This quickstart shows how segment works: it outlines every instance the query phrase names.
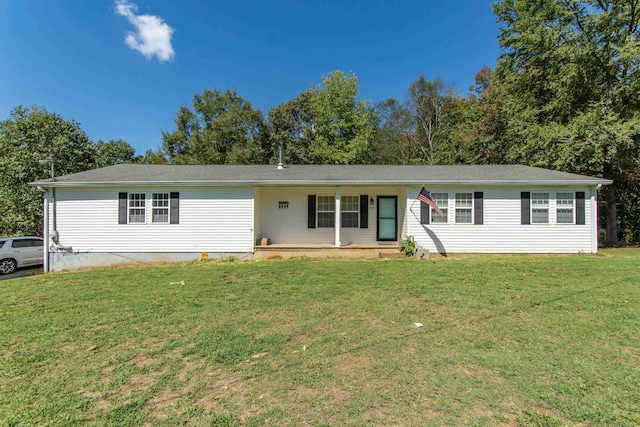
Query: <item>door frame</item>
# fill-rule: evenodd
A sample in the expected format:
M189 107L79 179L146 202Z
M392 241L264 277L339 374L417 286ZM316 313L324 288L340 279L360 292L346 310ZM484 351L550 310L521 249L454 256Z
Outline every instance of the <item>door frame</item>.
M393 195L385 196L377 195L376 224L376 237L377 241L397 241L398 229L398 195ZM394 199L395 203L394 220L394 238L380 238L380 199ZM391 219L389 218L383 218L386 219Z

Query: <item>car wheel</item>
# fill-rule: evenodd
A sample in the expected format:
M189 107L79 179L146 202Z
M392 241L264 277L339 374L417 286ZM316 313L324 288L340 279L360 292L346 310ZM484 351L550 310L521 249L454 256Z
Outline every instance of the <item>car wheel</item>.
M0 275L5 275L13 273L16 269L17 265L15 260L11 259L4 259L0 261Z

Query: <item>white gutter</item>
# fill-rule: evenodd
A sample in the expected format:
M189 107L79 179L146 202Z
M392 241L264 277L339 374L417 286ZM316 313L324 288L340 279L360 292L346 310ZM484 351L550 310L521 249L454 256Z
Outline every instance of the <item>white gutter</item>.
M484 180L462 180L454 181L448 180L444 181L430 180L415 181L381 180L259 180L239 180L217 181L202 180L194 181L115 181L93 182L34 182L29 184L52 188L68 188L142 186L180 187L191 186L259 186L263 187L276 186L400 186L446 185L465 186L491 185L510 186L553 186L564 185L569 186L582 185L587 186L612 184L612 180L597 179L599 180L524 180L520 181Z
M592 246L592 253L595 254L598 252L598 232L599 228L598 207L598 192L601 187L601 184L598 184L592 193L592 197L590 198L591 204L591 218L592 216L591 224Z
M43 210L44 214L43 221L43 272L49 272L49 213L49 196L48 191L44 188L40 186L36 188L43 193Z

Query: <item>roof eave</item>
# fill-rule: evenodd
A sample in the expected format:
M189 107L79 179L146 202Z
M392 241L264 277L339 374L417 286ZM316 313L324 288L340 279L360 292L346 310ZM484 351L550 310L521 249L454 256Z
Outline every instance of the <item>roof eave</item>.
M614 181L599 178L584 180L512 180L508 181L500 180L422 180L418 181L396 180L251 180L217 181L204 180L188 181L113 181L91 182L37 181L29 183L29 185L47 188L67 188L133 186L159 186L170 187L185 186L189 187L198 186L224 186L235 187L258 186L340 186L354 185L361 186L386 186L409 185L413 186L428 185L468 185L535 186L582 185L586 186L609 185Z

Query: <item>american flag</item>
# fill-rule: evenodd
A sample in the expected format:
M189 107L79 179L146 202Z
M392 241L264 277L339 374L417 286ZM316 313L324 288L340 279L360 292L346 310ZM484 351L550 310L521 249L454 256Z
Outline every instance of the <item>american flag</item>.
M424 186L423 186L416 199L423 203L424 203L432 207L438 214L440 217L444 216L442 212L428 190L426 190Z

